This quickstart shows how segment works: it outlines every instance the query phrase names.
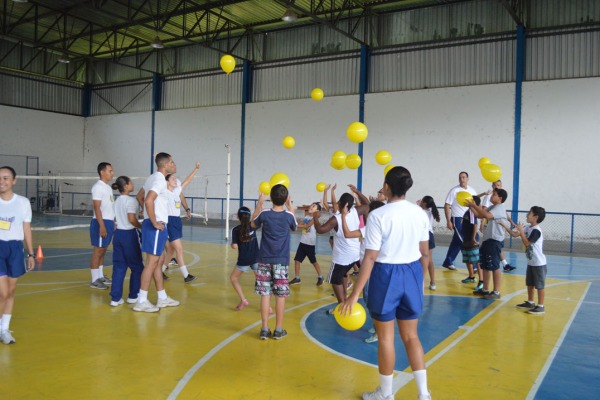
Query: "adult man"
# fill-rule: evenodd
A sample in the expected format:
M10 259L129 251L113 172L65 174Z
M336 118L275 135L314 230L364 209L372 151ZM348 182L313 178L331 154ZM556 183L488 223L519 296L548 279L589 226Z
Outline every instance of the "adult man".
M90 224L90 238L93 251L90 262L91 278L90 288L105 290L113 282L103 274L103 264L105 255L114 233L114 220L115 216L113 208L114 200L112 188L107 184L112 180L114 174L113 169L111 164L107 162L100 162L97 167L97 172L100 179L92 186L93 217Z

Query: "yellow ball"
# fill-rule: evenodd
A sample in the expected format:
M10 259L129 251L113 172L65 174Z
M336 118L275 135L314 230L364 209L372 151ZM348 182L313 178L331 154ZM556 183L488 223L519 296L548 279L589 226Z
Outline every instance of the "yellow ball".
M345 161L347 156L345 155L347 154L342 151L337 151L332 154L332 160L342 160L344 163Z
M362 161L360 156L357 154L351 154L346 157L345 165L350 169L356 169L360 167Z
M332 159L330 165L333 168L337 170L341 170L345 168L346 164L345 162L345 158L343 159Z
M277 184L281 184L285 186L285 187L289 189L290 182L289 177L285 174L280 172L274 174L269 181L271 188Z
M324 95L324 93L322 89L320 88L314 88L311 92L311 98L315 101L320 101L323 99Z
M460 191L456 193L456 199L459 204L463 207L467 205L467 202L471 202L473 201L473 197L472 196L469 192L464 191Z
M290 149L294 147L295 145L295 140L294 138L290 136L286 136L282 141L282 144L285 148Z
M486 157L482 157L478 162L478 165L480 169L486 164L491 164L491 160L490 159Z
M377 151L375 158L377 163L381 165L383 165L387 164L391 162L392 158L391 154L386 150L382 150L378 152Z
M355 303L352 308L352 313L348 315L342 316L340 312L340 305L337 306L334 311L334 316L337 323L344 329L352 331L360 329L366 321L366 312L364 308L360 303Z
M325 189L327 185L323 182L318 182L316 186L316 190L319 192L323 192Z
M236 63L235 59L230 55L224 55L220 60L220 65L223 71L229 74L235 69Z
M360 122L354 122L348 126L347 131L347 136L349 140L355 143L361 143L366 139L368 135L368 131L367 126Z
M386 176L389 171L396 166L389 164L391 165L386 166L384 170L384 176Z
M482 175L485 180L492 183L497 181L501 178L502 174L500 167L494 164L488 163L490 164L484 164L482 168L481 169Z
M269 182L264 181L259 184L259 191L264 194L267 195L269 195L270 194L271 186Z

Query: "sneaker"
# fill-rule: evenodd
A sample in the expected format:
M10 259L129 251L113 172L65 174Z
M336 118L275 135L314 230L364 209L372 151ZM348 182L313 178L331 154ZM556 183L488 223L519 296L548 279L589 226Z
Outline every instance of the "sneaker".
M490 294L490 292L483 289L483 285L482 288L473 291L473 293L474 295L485 296Z
M322 286L323 284L323 278L321 277L319 277L317 281L316 286Z
M3 330L0 334L0 339L3 343L7 345L16 343L16 341L14 337L12 336L11 331L7 330Z
M364 340L365 343L373 343L378 341L378 337L377 333L373 333L371 336L365 339Z
M418 395L418 396L417 400L432 400L431 393L427 393L429 394L422 394Z
M335 307L331 308L326 311L326 314L331 315L333 315L335 310Z
M184 283L189 283L197 279L197 277L191 274L187 274L189 275L185 278L184 279Z
M296 285L301 284L301 279L299 278L296 278L292 279L289 283L289 285Z
M436 284L430 284L429 287L430 290L435 291L437 288Z
M476 281L475 277L468 277L460 281L464 284L470 283L474 283Z
M482 296L486 299L491 300L497 300L501 298L501 293L491 292L486 295Z
M351 276L358 276L359 274L359 272L357 271L353 271L351 274Z
M287 336L287 331L284 329L280 329L282 330L275 330L273 333L273 339L278 340L282 339L283 337Z
M373 327L371 328L369 328L368 331L369 334L373 334L376 333L376 329Z
M268 328L265 328L261 329L259 337L262 340L266 340L271 336L271 332Z
M545 307L541 306L541 308L539 305L534 308L527 311L527 313L535 315L541 315L545 313Z
M163 275L163 279L164 281L169 280L169 278L165 273L163 270L162 275Z
M377 387L375 391L371 392L364 392L362 396L362 400L394 400L394 395L387 396L387 397L382 394L381 389L380 387Z
M510 264L506 264L508 265L505 265L503 269L504 269L505 272L510 272L516 270L516 267L510 265Z
M124 300L122 299L117 300L119 301L112 301L110 302L110 306L115 307L119 306L123 304L124 304Z
M479 281L475 288L475 291L478 291L483 289L483 282L480 281L480 283Z
M523 303L516 305L516 308L528 310L536 308L535 304L527 301L524 301Z
M101 278L98 278L98 279L90 284L90 287L96 289L105 290L109 288L102 282Z
M177 261L176 258L172 258L168 264L169 265L177 265Z
M136 302L136 303L133 308L133 311L144 312L152 313L153 312L158 312L160 308L156 306L151 303L147 300L143 301L145 302Z
M238 311L240 311L244 308L249 305L249 302L245 299L239 303L236 307L237 312Z
M106 276L104 276L98 279L102 281L102 283L104 283L106 285L112 285L112 280Z
M129 304L133 304L137 303L137 297L135 298L127 298L126 302Z
M167 299L158 299L157 303L157 307L162 308L168 307L172 307L179 306L180 302L173 299L169 297L165 298Z
M442 266L445 268L449 270L454 271L456 270L456 267L454 265L451 265L447 266Z

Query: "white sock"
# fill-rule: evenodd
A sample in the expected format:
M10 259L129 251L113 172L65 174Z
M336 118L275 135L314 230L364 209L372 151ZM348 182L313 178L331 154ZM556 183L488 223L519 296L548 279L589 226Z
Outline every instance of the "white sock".
M504 260L501 260L503 266L505 266L509 263L505 260L507 259L502 259Z
M184 278L188 278L187 277L189 274L187 269L187 265L186 267L185 265L180 267L180 270Z
M166 289L165 291L164 289L157 292L158 294L158 299L161 300L166 300L167 298Z
M9 329L10 322L11 318L11 314L4 314L2 317L1 322L1 326L0 330L4 331L8 331Z
M427 380L426 369L422 370L414 371L413 374L414 379L417 385L419 395L425 395L429 394L429 392L427 386Z
M138 303L142 303L145 301L147 301L148 291L142 290L140 289L138 296Z
M99 271L99 278L103 278L104 277L103 270L103 265L100 265L98 269Z
M382 395L385 397L391 396L392 394L393 374L391 375L384 375L380 374L380 386Z
M99 277L99 270L97 269L91 269L92 283L96 281Z
M162 272L163 272L168 269L168 266L164 264L162 266Z

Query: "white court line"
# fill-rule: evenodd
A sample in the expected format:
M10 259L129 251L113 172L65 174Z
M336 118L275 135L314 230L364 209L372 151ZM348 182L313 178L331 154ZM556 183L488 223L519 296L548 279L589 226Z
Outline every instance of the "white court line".
M74 284L85 284L90 282L88 281L65 281L63 282L52 282L32 283L19 283L18 285L19 287L26 286L34 286L53 285Z
M574 319L578 312L588 291L591 286L591 283L589 283L583 293L579 302L573 311L569 320L565 326L559 338L549 356L544 366L540 372L528 394L526 400L534 399L536 394L540 387L561 346L572 324Z
M44 255L43 259L54 258L58 258L75 256L82 255L91 255L92 253L92 251L88 251L84 253L60 254L61 255L45 256Z
M221 342L203 357L187 371L167 398L169 400L174 400L178 396L198 370L212 358L213 356L227 345L249 330L263 323L260 320L237 332ZM285 310L286 313L313 303L329 299L329 297L324 297L324 298L313 300L293 307ZM274 318L275 314L268 318Z

